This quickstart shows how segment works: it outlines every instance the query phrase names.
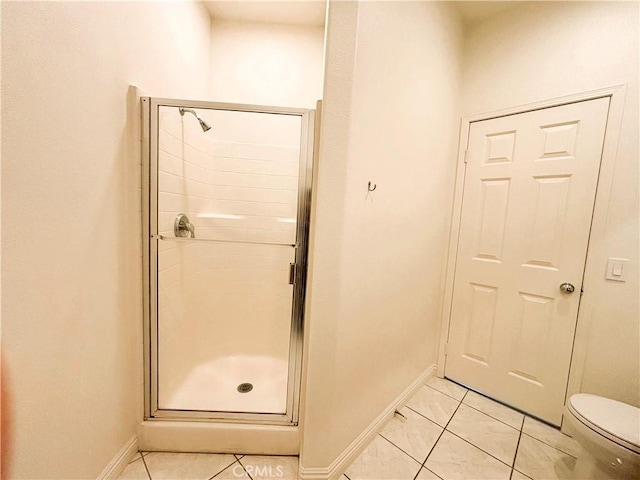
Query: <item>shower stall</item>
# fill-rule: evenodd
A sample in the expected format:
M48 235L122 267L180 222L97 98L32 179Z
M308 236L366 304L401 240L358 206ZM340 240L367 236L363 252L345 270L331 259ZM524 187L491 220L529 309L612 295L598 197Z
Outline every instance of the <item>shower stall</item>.
M303 320L315 110L151 98L143 98L143 194L145 286L145 421L193 421L292 426L297 424L301 374Z

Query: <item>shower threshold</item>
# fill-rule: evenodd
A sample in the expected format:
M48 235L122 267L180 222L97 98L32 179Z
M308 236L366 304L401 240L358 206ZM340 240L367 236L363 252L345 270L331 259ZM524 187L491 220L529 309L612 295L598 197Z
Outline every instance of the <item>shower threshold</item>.
M226 453L264 455L298 455L300 448L300 428L295 426L262 425L212 422L177 421L169 420L147 420L138 425L138 446L139 450L154 451L211 453Z

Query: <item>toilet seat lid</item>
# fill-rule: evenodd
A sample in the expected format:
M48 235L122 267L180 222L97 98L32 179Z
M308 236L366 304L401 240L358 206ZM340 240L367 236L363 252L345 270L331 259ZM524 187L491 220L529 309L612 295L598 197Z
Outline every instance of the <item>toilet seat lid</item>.
M630 405L600 396L580 393L571 396L568 403L569 408L581 421L594 430L620 445L640 453L640 409Z

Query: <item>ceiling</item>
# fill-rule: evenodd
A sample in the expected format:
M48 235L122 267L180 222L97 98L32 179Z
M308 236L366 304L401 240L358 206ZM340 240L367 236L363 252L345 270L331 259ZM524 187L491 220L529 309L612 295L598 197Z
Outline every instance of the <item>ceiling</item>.
M203 1L206 7L214 19L248 22L284 24L315 26L325 26L325 0L222 0L220 1ZM455 5L461 16L463 23L467 26L481 22L504 11L522 2L516 1L477 1L450 1Z
M455 1L454 3L460 14L465 25L467 26L481 22L485 20L517 5L523 2L515 1Z
M205 1L204 3L211 15L215 19L248 22L301 25L322 27L325 23L325 0L283 0L279 1L269 0L225 0L223 1Z

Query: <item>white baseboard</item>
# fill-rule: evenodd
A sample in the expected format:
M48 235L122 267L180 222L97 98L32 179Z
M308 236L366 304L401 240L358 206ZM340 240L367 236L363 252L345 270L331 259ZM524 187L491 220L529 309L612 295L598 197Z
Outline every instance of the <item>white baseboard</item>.
M422 384L435 375L437 366L434 364L428 368L393 401L380 414L328 467L315 467L305 468L301 463L299 469L299 478L302 480L328 480L336 478L343 473L343 472L371 442L386 423L394 414L395 410L405 405L409 398L415 394Z
M96 480L114 480L118 478L129 462L134 456L138 450L138 443L136 435L133 435L114 457L98 476Z

